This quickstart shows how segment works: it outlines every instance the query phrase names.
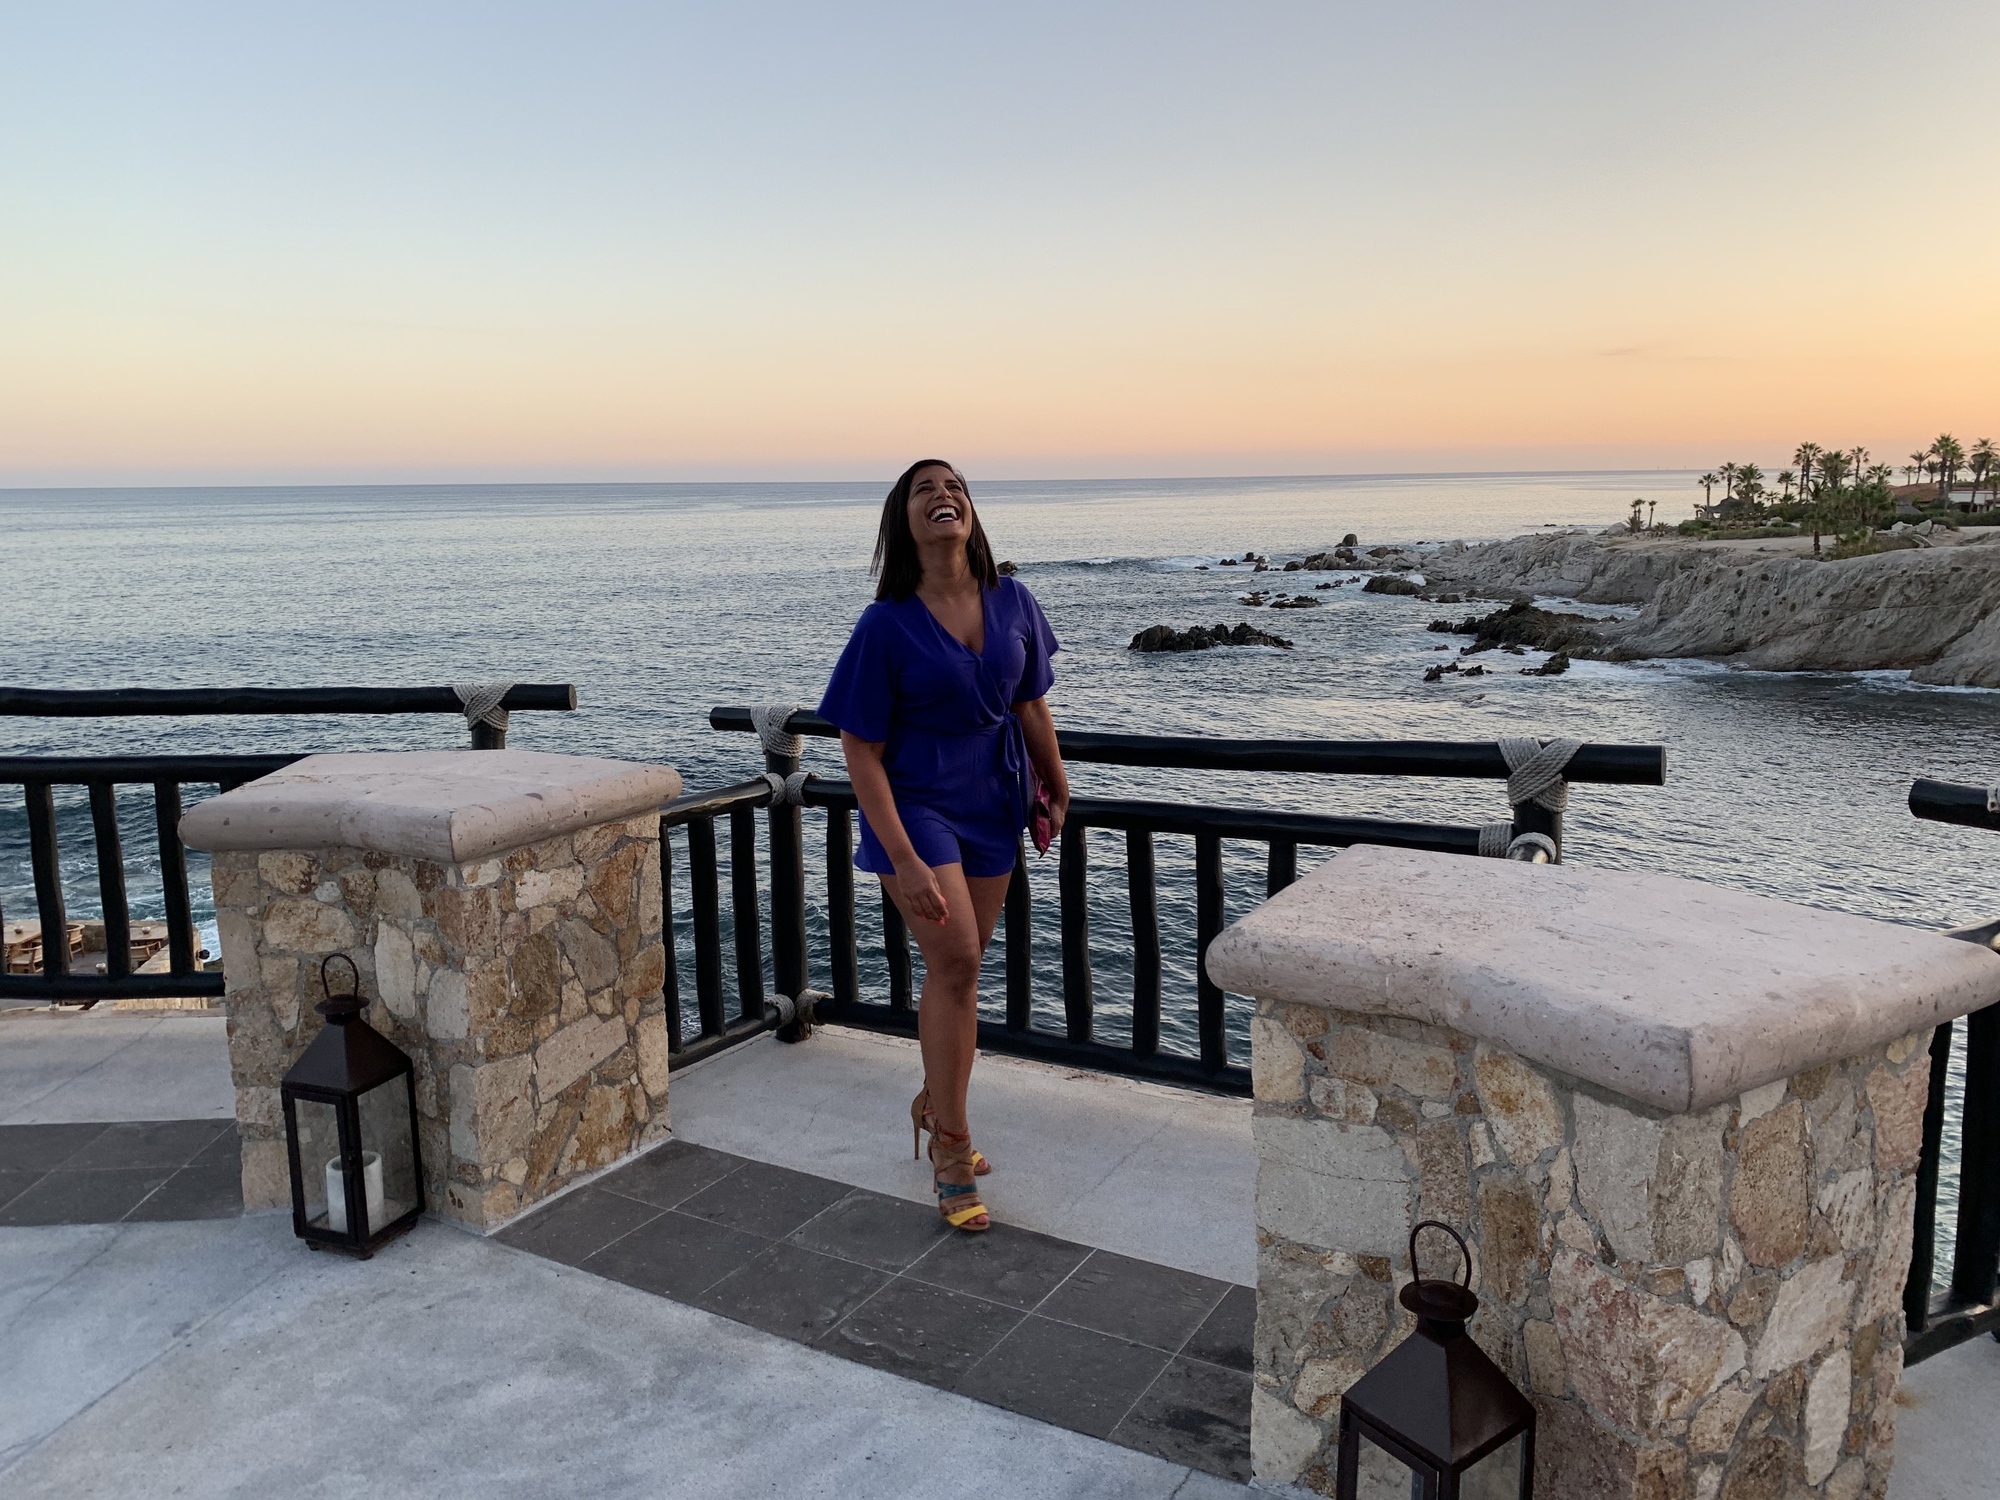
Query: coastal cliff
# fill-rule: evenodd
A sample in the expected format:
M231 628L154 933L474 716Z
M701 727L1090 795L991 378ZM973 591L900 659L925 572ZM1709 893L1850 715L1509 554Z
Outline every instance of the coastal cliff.
M1937 544L1840 561L1813 559L1800 538L1761 543L1710 543L1581 534L1517 538L1434 559L1426 574L1430 587L1495 598L1564 597L1587 603L1643 605L1632 619L1600 622L1598 657L1612 660L1699 657L1756 669L1782 671L1909 670L1914 682L2000 688L2000 533L1982 530L1969 535L1944 533Z

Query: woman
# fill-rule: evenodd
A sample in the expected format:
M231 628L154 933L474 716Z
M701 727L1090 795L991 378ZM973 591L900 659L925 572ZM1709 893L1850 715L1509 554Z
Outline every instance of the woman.
M990 1167L971 1144L965 1101L977 1043L977 991L981 960L1004 902L1032 799L1031 768L1048 794L1052 828L1059 833L1070 796L1046 696L1057 642L1030 591L1013 578L1000 576L962 474L948 462L917 462L899 478L885 501L871 570L878 580L875 602L863 613L832 675L819 711L837 727L862 816L857 868L876 874L917 938L926 969L917 1018L926 1085L911 1105L913 1144L927 1130L940 1213L954 1228L983 1232L991 1222L972 1180Z

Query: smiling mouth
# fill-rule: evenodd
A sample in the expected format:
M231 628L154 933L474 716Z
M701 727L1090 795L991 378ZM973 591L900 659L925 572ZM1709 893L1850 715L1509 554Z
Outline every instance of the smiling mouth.
M934 524L943 524L956 521L961 516L956 506L948 504L941 504L931 509L927 514L927 519Z

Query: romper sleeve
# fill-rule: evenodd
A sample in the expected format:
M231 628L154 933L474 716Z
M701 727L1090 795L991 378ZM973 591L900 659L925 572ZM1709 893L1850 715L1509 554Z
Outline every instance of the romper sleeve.
M888 624L877 607L871 606L861 617L838 660L817 711L841 729L867 742L878 743L888 740L894 703L895 675Z
M1025 659L1020 680L1013 697L1015 703L1029 702L1045 697L1053 683L1054 675L1050 658L1060 649L1060 644L1033 594L1016 580L1026 641Z

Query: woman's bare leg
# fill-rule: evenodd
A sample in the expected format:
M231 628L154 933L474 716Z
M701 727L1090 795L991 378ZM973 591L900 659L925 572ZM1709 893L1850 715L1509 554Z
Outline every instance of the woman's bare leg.
M919 1038L931 1103L941 1128L955 1135L967 1132L966 1095L977 1046L977 993L980 963L1003 907L1010 875L966 878L959 864L933 866L933 874L946 900L949 917L943 925L903 914L922 954L926 970L919 1003Z

